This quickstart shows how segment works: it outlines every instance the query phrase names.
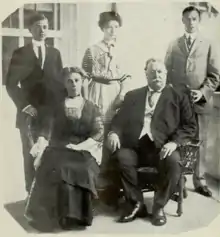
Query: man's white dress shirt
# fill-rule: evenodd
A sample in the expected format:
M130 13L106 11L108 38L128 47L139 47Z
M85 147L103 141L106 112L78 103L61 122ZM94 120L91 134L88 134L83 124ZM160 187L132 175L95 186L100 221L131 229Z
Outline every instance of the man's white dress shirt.
M144 123L139 139L145 135L146 135L146 133L153 142L153 139L151 131L151 123L153 114L159 99L161 95L161 90L157 92L152 90L149 86L146 98L145 107L144 119ZM152 101L152 105L150 105L150 101Z
M45 42L43 41L37 41L33 39L32 38L32 43L34 52L37 58L39 58L38 51L38 47L41 47L42 55L42 63L41 68L43 69L44 64L46 55L46 51Z

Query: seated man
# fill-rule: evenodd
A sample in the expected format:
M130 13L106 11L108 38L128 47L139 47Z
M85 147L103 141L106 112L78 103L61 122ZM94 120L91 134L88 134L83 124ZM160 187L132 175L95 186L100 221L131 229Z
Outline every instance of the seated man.
M177 148L181 145L188 141L196 135L197 127L187 87L175 88L171 85L166 85L166 70L164 65L160 60L150 59L146 63L145 70L148 86L131 91L126 94L125 99L120 110L112 122L111 130L108 135L107 145L114 154L117 167L119 170L126 201L132 208L119 218L119 222L129 222L133 220L137 217L144 217L147 213L141 190L138 185L137 167L149 166L158 167L160 178L158 184L158 189L155 194L154 201L152 223L154 225L164 225L166 222L166 217L163 209L176 189L180 177L181 171L180 155Z

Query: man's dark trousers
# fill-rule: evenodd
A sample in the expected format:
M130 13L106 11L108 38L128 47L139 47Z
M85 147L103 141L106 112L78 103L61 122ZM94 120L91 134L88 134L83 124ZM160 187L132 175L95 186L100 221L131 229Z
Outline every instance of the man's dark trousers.
M147 134L145 136L140 139L138 145L134 149L126 148L122 148L117 151L114 156L116 160L117 168L119 169L123 188L125 194L125 198L132 203L139 202L143 202L143 195L139 186L137 168L146 166L155 167L159 170L158 184L158 189L155 194L154 200L154 204L161 208L165 206L175 191L180 178L181 170L180 153L176 150L169 156L162 160L160 160L160 149L156 148L154 142L151 141Z

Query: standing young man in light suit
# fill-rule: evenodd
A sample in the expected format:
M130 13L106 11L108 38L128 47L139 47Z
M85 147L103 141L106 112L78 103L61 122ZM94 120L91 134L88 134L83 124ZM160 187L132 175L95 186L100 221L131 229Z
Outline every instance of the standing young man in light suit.
M211 105L211 101L210 99L213 93L219 85L219 59L216 53L217 52L213 45L206 39L201 36L198 30L201 16L199 10L193 6L189 6L182 11L182 21L185 27L185 31L184 35L178 38L169 45L165 59L165 64L168 71L168 78L173 85L186 84L191 90L195 111L196 112L199 126L199 137L203 142L200 151L200 156L196 165L195 172L193 176L193 181L196 192L209 197L213 195L208 188L204 177L205 171L205 162L206 150L207 132L208 114L210 113Z
M27 136L26 127L25 122L28 116L34 117L34 122L31 129L37 134L40 123L48 110L52 108L62 91L61 83L59 81L62 68L62 63L60 53L57 49L46 45L45 40L47 36L48 26L48 20L44 15L34 11L29 20L29 30L32 35L32 42L14 51L8 71L6 83L6 88L10 97L11 97L17 108L16 128L19 128L21 137L24 161L26 191L29 192L30 190L34 175L33 158L29 154L31 147L31 145Z

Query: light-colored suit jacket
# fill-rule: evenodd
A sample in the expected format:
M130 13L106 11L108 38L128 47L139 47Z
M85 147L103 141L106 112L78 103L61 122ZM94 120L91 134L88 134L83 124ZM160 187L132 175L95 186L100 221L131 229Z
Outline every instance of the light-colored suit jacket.
M220 80L219 76L220 68L220 63L217 50L215 49L213 44L199 34L195 40L190 50L187 48L186 41L184 36L178 38L173 42L169 46L165 59L165 64L168 71L168 79L173 85L177 85L180 83L186 84L191 89L199 89L203 93L204 99L195 104L195 109L197 113L209 113L211 106L211 101L210 99L213 93L217 89Z

